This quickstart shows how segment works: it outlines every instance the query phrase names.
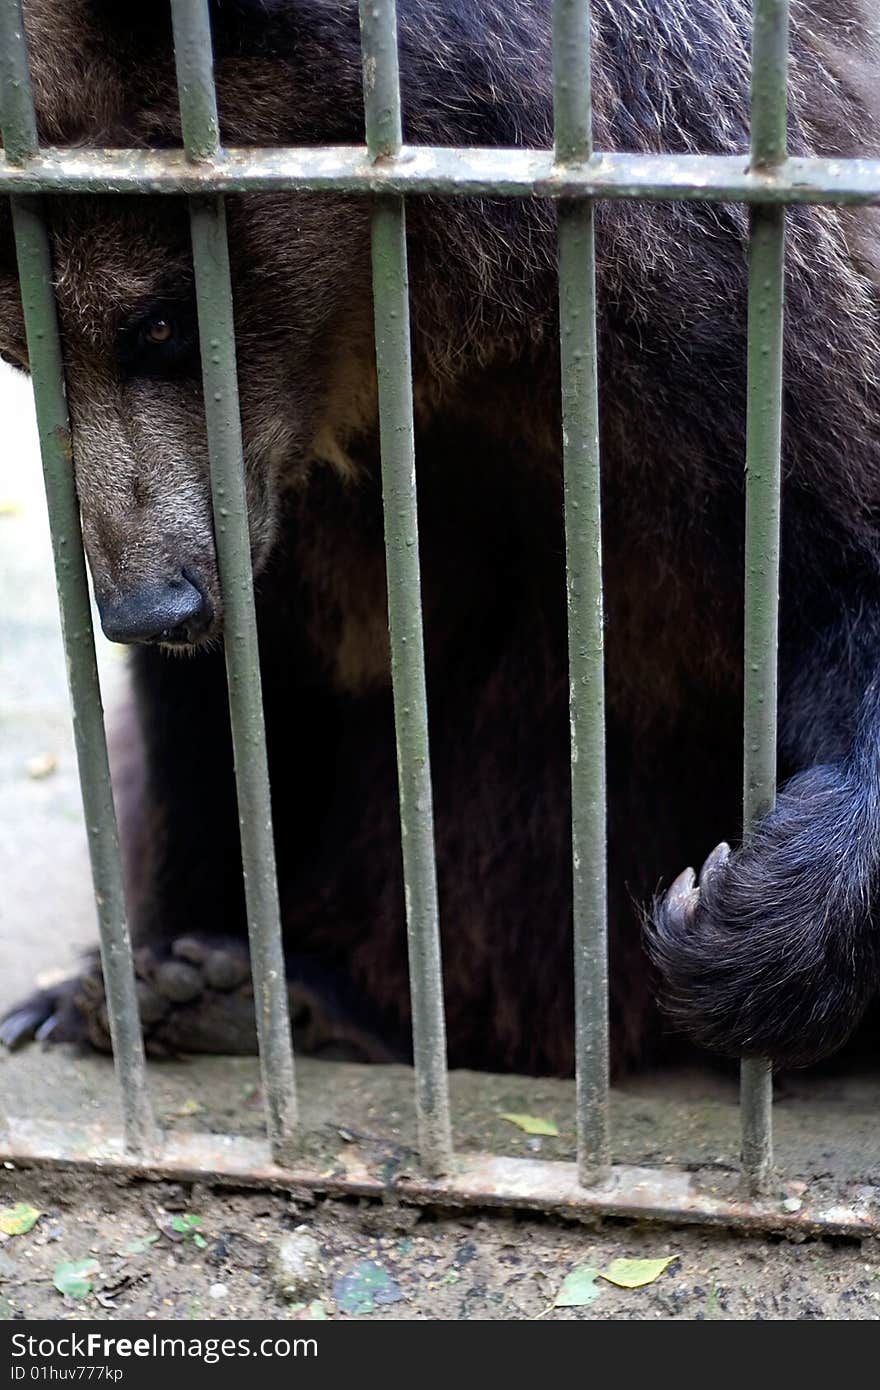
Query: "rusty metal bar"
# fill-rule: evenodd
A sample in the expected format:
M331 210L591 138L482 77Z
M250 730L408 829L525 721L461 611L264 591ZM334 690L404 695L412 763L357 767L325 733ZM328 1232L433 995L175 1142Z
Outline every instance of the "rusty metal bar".
M107 1011L124 1124L125 1143L132 1152L143 1154L155 1148L157 1133L148 1090L108 760L75 479L60 337L54 294L49 236L39 199L13 197L12 216L43 467L79 773L97 912ZM13 157L24 159L36 151L37 132L28 69L20 0L2 0L0 7L0 119L5 149Z
M751 218L749 279L746 492L744 779L744 834L774 806L776 781L778 626L780 541L785 212L782 206L754 209ZM764 172L785 159L787 130L788 0L756 0L753 32L751 168ZM746 1058L741 1067L742 1157L744 1178L754 1193L766 1189L772 1169L772 1067L766 1060Z
M603 606L594 204L584 200L558 202L559 290L570 695L575 995L575 1051L577 1090L578 1165L584 1184L604 1180L610 1161L609 1116L609 1031L607 928L607 856ZM591 150L590 0L556 0L554 11L554 106L556 151L559 162L589 158Z
M589 158L558 164L552 150L405 146L374 164L363 146L279 148L229 148L195 165L178 150L136 149L45 148L21 166L0 157L0 193L29 192L139 194L280 191L410 195L431 194L452 197L577 198L741 202L759 205L787 203L845 205L880 204L880 159L788 158L772 168L753 168L740 156L595 153Z
M162 1154L154 1159L137 1158L99 1126L69 1126L56 1122L23 1118L15 1122L16 1146L8 1148L0 1132L0 1160L44 1166L179 1180L213 1181L238 1186L295 1190L425 1204L504 1208L548 1212L571 1218L606 1216L702 1224L792 1234L829 1234L861 1237L880 1234L880 1186L854 1183L830 1194L822 1182L814 1193L800 1183L772 1198L747 1198L737 1191L735 1173L709 1168L615 1166L602 1188L584 1188L575 1163L474 1153L456 1155L454 1170L440 1178L397 1169L350 1144L318 1168L302 1163L283 1167L274 1162L266 1143L239 1136L170 1132Z
M405 208L401 197L386 196L376 199L372 217L372 262L388 600L413 1029L420 1156L425 1169L438 1175L451 1169L452 1153L429 744L419 554ZM398 150L402 140L395 0L360 0L367 144L372 158L379 162Z
M194 198L191 203L191 231L200 333L204 401L210 456L216 544L224 606L224 637L250 947L266 1121L273 1153L280 1162L291 1155L296 1134L297 1113L294 1065L278 893L253 584L236 360L234 316L223 197L217 195ZM207 0L171 0L183 135L188 158L194 163L218 152L219 136Z

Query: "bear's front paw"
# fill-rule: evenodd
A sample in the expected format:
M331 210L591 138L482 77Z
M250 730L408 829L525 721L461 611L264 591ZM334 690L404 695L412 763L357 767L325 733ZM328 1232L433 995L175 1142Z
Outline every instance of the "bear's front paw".
M724 843L709 856L698 878L688 868L654 904L647 933L648 949L660 973L664 1007L676 1025L702 1046L729 1055L766 1056L779 1064L802 1065L832 1053L848 1039L877 986L877 950L871 910L874 893L873 845L866 848L851 790L823 768L800 778L740 850L732 854Z
M134 950L137 996L146 1052L156 1058L196 1052L251 1056L258 1048L249 953L245 942L192 935L178 938L161 951L145 946ZM37 992L0 1019L0 1042L12 1050L29 1041L89 1043L100 1051L111 1051L110 1027L102 975L96 954L86 972L52 989ZM386 1062L402 1060L400 1054L350 1010L342 1007L329 978L312 977L288 980L288 998L295 1047L302 1052L341 1060Z

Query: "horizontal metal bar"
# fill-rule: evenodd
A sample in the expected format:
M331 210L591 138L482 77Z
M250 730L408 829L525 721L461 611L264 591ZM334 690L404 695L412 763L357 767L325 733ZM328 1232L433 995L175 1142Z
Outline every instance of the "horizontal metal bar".
M403 146L400 153L373 164L363 145L306 148L240 148L224 150L216 159L193 163L179 150L47 149L21 166L0 158L0 193L29 192L146 194L269 191L429 194L473 196L671 200L756 203L857 204L880 203L880 159L791 158L770 170L750 169L746 156L596 154L581 162L557 164L551 151Z
M406 1201L416 1204L505 1208L544 1211L574 1218L614 1216L779 1232L863 1236L880 1234L880 1186L850 1183L830 1193L823 1183L814 1197L801 1183L764 1200L747 1198L738 1191L736 1173L718 1169L686 1170L669 1166L655 1168L615 1165L602 1186L582 1187L575 1163L505 1157L481 1153L457 1154L451 1171L439 1179L361 1152L356 1144L346 1144L335 1157L312 1168L305 1164L282 1167L273 1163L265 1141L214 1133L168 1133L159 1155L141 1159L125 1151L119 1139L99 1127L13 1117L10 1121L11 1140L0 1134L0 1162L148 1177L223 1183L238 1186Z

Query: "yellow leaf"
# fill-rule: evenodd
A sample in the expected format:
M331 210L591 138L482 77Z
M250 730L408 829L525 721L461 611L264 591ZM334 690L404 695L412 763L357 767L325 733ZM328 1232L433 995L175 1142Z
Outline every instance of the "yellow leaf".
M606 1270L600 1272L599 1277L619 1287L632 1289L644 1287L656 1281L672 1262L678 1259L677 1254L667 1257L652 1259L633 1259L621 1258L613 1261Z
M8 1236L23 1235L30 1231L36 1223L41 1214L38 1210L25 1203L17 1203L14 1207L0 1209L0 1232Z
M188 1098L182 1102L180 1106L169 1112L172 1115L184 1117L195 1115L201 1113L205 1108L199 1101L194 1098Z
M559 1137L559 1131L555 1122L526 1114L504 1113L500 1117L521 1129L527 1134L554 1137Z

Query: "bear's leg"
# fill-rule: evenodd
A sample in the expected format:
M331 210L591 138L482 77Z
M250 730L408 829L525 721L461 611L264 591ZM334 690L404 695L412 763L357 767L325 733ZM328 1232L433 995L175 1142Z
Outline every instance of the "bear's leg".
M880 614L870 579L838 591L838 613L823 624L821 603L800 595L798 609L811 623L788 622L781 651L780 756L784 766L801 770L781 789L775 808L733 853L723 843L709 856L698 878L688 868L655 904L648 945L664 980L666 1009L698 1043L727 1054L764 1055L782 1064L805 1064L833 1051L847 1041L880 983Z
M189 1051L254 1053L257 1046L223 656L213 651L183 660L152 648L138 648L132 654L134 709L126 709L112 739L114 778L140 1006L147 1049L155 1055ZM392 1060L394 1056L360 1006L343 973L308 959L287 956L288 989L295 1044L303 1051L362 1060ZM293 846L308 859L319 814L312 784L325 772L333 738L332 718L320 723L332 701L324 692L297 693L295 686L277 690L274 672L267 681L267 718L273 705L281 705L284 720L307 731L304 754L295 760L296 795L280 797L283 820L275 825L287 883L297 880ZM87 1041L106 1051L111 1042L99 959L95 951L80 976L22 1001L0 1021L0 1041L12 1048L34 1037L54 1041Z

